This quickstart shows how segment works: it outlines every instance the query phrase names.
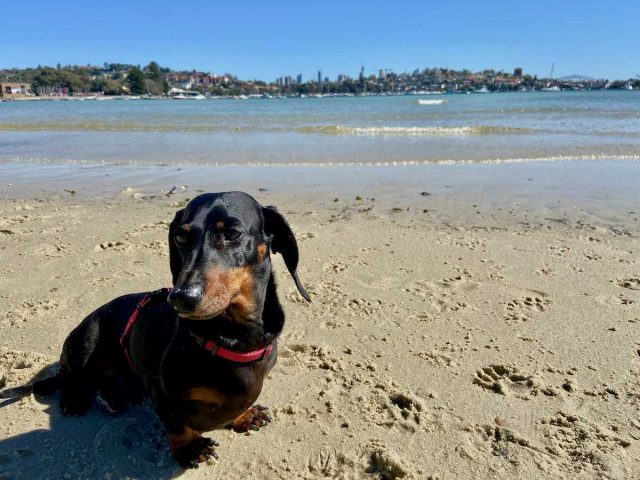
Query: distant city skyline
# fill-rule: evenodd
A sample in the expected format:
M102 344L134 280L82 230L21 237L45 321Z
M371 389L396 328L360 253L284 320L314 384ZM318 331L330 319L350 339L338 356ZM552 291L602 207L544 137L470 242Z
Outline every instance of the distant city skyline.
M321 4L302 4L288 0L273 4L255 1L228 2L220 5L206 0L195 0L182 8L164 0L135 2L116 0L104 5L98 13L79 0L69 0L62 5L34 0L26 5L13 2L4 5L0 23L0 68L64 64L101 64L106 61L145 65L152 60L176 70L202 70L273 82L277 77L302 75L304 81L317 78L319 69L324 77L335 79L342 73L358 79L363 64L366 76L389 70L399 73L430 67L439 67L477 71L489 68L511 72L518 66L526 73L546 77L555 63L554 76L581 74L599 78L624 79L640 76L640 60L633 50L640 42L640 1L620 0L613 4L590 0L557 2L548 0L508 7L503 2L460 0L453 6L438 4L429 5L413 0L394 5L356 0L349 2L326 1Z

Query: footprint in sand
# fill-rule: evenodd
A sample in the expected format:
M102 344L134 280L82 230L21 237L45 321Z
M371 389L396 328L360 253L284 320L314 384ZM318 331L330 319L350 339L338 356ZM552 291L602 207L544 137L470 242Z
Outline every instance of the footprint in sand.
M532 389L535 385L532 376L521 373L517 367L499 364L494 364L477 370L474 376L473 383L492 392L504 395L509 395L510 393L523 394L530 394Z
M619 295L614 295L599 297L597 299L598 302L605 305L620 305L625 306L632 305L636 302L631 299L626 297L622 294L617 294Z
M549 276L553 274L553 270L551 266L547 265L545 265L534 272L538 275L545 276Z
M127 248L124 242L120 241L108 241L99 244L95 246L93 250L95 251L112 250L116 250L121 251Z
M51 244L43 243L36 249L36 253L44 256L48 258L57 258L65 256L65 251L68 247L68 245L60 244Z
M619 435L600 425L594 425L575 415L560 412L554 417L540 421L546 427L545 437L547 441L547 451L558 458L562 464L573 471L593 471L603 473L609 470L610 466L609 461L613 455L617 457L622 449L626 449L631 445L631 441L624 439Z
M339 262L328 262L323 265L323 270L327 272L338 273L342 272L348 269L349 268L346 264Z
M591 249L588 249L584 251L584 257L589 260L592 261L597 261L602 260L602 256Z
M417 357L425 360L431 365L435 367L449 367L455 365L453 358L447 355L434 351L424 352L414 353Z
M307 463L307 466L310 473L319 478L348 478L344 476L349 472L354 478L356 475L356 468L360 469L362 467L356 467L356 459L351 457L348 453L337 450L339 449L324 446L317 452L313 453Z
M162 220L154 223L144 224L143 223L140 227L141 230L155 230L153 229L165 230L169 228L170 223L167 221Z
M7 323L12 326L19 326L42 317L51 317L60 306L59 303L53 300L46 300L44 301L26 301L21 305L15 309L10 310L6 312L6 316L0 314L0 323Z
M451 283L447 283L447 288L443 288L444 284L435 285L429 282L424 281L414 282L414 286L402 288L404 291L414 296L422 298L426 301L429 301L432 307L439 313L450 311L457 311L468 307L465 302L456 300L456 289L451 289ZM471 289L476 288L470 285ZM461 280L459 284L463 281Z
M296 239L299 241L303 241L317 237L315 236L317 235L313 232L301 232L296 234Z
M551 302L549 299L536 297L527 296L522 298L512 300L505 305L506 310L513 311L519 309L525 309L533 311L544 312L546 308Z
M136 248L141 249L146 249L157 250L162 251L159 253L163 253L166 247L166 242L164 241L154 240L148 243L144 243L136 247Z
M429 432L434 430L437 426L437 422L428 411L426 403L416 395L409 391L401 391L391 387L377 386L382 390L378 392L376 404L377 412L375 416L372 420L376 425L392 428L397 428L411 432L415 432L419 429Z
M463 247L473 251L481 247L486 249L486 244L479 240L480 239L471 238L469 239L458 239L454 241L454 245L459 247Z
M414 473L405 464L404 460L395 452L379 442L375 442L372 446L369 465L366 471L369 474L375 474L377 478L387 479L391 480L399 478L416 478Z
M465 271L465 275L458 275L454 277L450 278L443 279L439 284L441 286L447 288L452 288L460 290L463 292L468 292L475 289L479 287L479 283L468 280L472 277L471 274Z
M472 427L467 427L466 431L480 435L479 441L474 441L483 453L488 447L493 455L497 457L503 457L506 459L511 460L518 455L523 447L529 451L540 452L542 449L533 445L530 440L513 430L504 427L502 419L496 418L496 425L476 425Z
M640 290L640 278L634 277L633 278L623 279L621 279L617 280L617 283L620 287L632 290Z
M549 247L549 248L555 256L563 257L567 257L571 252L571 248L567 246L563 246L561 245L559 246L553 246Z
M551 301L547 298L536 296L527 296L523 297L517 298L505 303L504 307L506 311L503 320L510 324L515 323L530 321L531 319L530 313L534 313L545 312Z

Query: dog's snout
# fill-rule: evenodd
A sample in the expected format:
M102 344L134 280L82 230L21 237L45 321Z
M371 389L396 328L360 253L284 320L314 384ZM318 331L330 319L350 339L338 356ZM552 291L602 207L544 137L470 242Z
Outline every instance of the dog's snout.
M198 285L192 285L179 288L174 288L168 297L169 301L179 313L193 313L202 299L203 291L202 286Z

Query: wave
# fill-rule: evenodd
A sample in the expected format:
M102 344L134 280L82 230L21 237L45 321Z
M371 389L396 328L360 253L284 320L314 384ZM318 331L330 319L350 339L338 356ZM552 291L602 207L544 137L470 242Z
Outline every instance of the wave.
M444 126L430 126L426 127L416 126L356 126L334 125L315 125L299 127L285 126L241 125L243 126L192 124L159 124L120 122L91 122L20 123L0 123L0 131L17 131L26 132L49 131L79 131L102 132L175 132L198 133L289 133L366 136L449 136L495 134L527 134L542 133L546 130L527 128L483 125L454 127Z
M475 159L394 160L374 161L300 161L280 162L258 161L236 162L199 162L181 161L173 163L142 160L114 161L110 162L72 159L62 160L58 159L14 157L9 159L0 158L0 166L11 165L92 165L115 166L164 167L168 166L225 168L230 167L238 168L251 167L269 168L278 167L302 167L325 168L358 167L374 168L379 167L399 167L451 165L489 165L588 161L596 161L600 162L613 161L619 161L640 162L640 154L599 153L593 154L534 156Z
M476 135L517 134L527 134L544 133L546 130L527 128L496 126L485 125L452 127L437 126L423 127L414 126L404 127L380 126L359 127L341 126L336 126L314 127L304 127L300 129L310 133L318 133L338 135L371 136L411 136L415 137L432 136L453 136Z
M344 136L379 137L420 137L443 136L504 135L544 135L559 134L578 136L617 137L640 137L640 131L626 130L607 130L583 131L572 129L565 130L488 125L446 126L369 126L323 125L295 126L291 125L271 126L256 124L233 125L209 124L184 124L117 122L90 122L76 122L0 123L0 131L34 132L45 131L75 132L158 133L232 134L289 133ZM441 100L424 100L437 102Z

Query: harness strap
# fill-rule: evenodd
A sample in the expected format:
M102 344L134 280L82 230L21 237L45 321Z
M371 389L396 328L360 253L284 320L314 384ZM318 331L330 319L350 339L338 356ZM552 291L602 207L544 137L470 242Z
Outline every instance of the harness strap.
M158 296L167 296L171 289L163 288L146 295L143 298L136 306L129 319L119 340L120 345L123 349L126 358L130 366L133 367L128 351L127 341L132 328L139 316L142 309L146 307L152 300L154 298Z

